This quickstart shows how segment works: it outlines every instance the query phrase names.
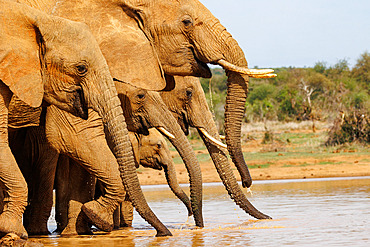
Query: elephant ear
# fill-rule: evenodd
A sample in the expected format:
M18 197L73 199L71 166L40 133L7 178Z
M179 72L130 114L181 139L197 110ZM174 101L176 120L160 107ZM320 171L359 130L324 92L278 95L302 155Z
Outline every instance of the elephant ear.
M8 111L8 127L15 128L21 128L33 126L39 126L40 124L42 108L41 106L35 108L30 106L21 101L14 93L9 104Z
M99 45L106 60L113 78L117 80L127 82L135 86L149 90L159 91L166 87L166 83L163 71L157 55L153 47L145 35L139 27L135 20L121 12L121 13L107 16L109 24L104 27L104 32L108 35L104 35L104 38L98 38Z
M19 16L12 16L8 13L3 16L5 11L0 14L1 19L0 24L0 79L9 87L11 91L27 104L32 107L37 107L41 105L44 92L42 80L41 69L39 54L39 46L37 40L40 37L36 27L25 21L25 18L19 18ZM14 25L9 25L10 22Z

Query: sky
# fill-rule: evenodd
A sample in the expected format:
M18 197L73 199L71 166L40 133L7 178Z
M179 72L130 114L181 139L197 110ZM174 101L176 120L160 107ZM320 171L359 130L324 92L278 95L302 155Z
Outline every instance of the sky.
M316 62L324 62L330 67L342 59L346 59L350 66L354 66L360 55L366 51L370 52L370 0L200 0L222 23L238 42L245 54L250 67L258 66L259 68L282 67L313 67Z

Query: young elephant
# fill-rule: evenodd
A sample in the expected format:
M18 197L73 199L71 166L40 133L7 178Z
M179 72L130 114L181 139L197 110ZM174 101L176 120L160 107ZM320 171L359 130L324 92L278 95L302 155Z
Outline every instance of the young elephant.
M8 144L8 118L9 104L14 94L31 107L39 107L43 100L84 119L88 117L87 108L91 107L98 112L107 131L107 137L111 142L115 155L121 166L127 167L134 167L134 162L128 137L120 104L109 69L96 41L86 25L46 14L30 7L10 1L0 0L0 134L0 186L5 190L5 207L0 216L0 234L15 233L23 238L27 238L27 233L22 224L22 215L27 202L27 185L19 169ZM123 186L121 181L114 186L114 196L109 198L102 198L97 201L88 202L84 206L85 213L94 224L103 225L107 222L105 217L108 213L104 206L109 204L110 208L115 208L121 200L124 190ZM114 167L110 176L115 176L117 181L121 180L118 167ZM131 176L135 171L129 168L126 175ZM94 167L88 168L94 172Z
M141 165L144 167L159 170L164 170L167 182L172 191L185 205L188 211L188 216L192 215L191 203L188 197L178 184L175 167L166 141L161 133L153 127L149 131L149 135L143 135L133 132L129 132L130 138L135 156L137 166ZM125 227L132 225L132 218L133 208L131 204L127 199L121 205L120 226ZM118 223L114 224L118 226Z

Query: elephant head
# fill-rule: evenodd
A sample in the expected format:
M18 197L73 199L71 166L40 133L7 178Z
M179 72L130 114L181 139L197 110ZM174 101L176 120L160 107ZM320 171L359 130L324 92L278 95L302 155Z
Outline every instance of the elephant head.
M0 57L1 57L0 69L1 79L17 97L32 107L37 107L41 105L43 99L48 103L86 119L89 95L87 93L90 85L95 84L97 88L101 82L105 84L111 78L92 78L97 70L106 65L96 42L86 25L47 15L37 10L26 6L2 1L2 6L7 5L1 15ZM70 38L75 37L75 41L65 42Z
M122 104L123 110L127 123L129 131L136 132L147 135L149 134L149 128L156 128L160 132L167 137L177 150L182 158L189 174L191 203L196 225L203 228L202 205L202 182L200 166L193 150L189 142L169 110L162 100L158 92L150 91L139 88L126 83L116 82L116 86Z
M10 1L1 1L0 56L0 78L14 94L26 103L34 107L40 106L43 99L50 104L54 104L60 108L86 119L88 107L94 109L101 117L107 133L107 137L112 145L112 150L120 166L120 170L126 182L126 189L139 208L143 205L138 211L144 211L152 217L150 223L156 226L158 236L171 235L167 228L158 220L148 206L141 192L135 169L134 160L126 126L121 107L110 71L97 42L86 24L79 23L55 16L51 16L33 8ZM93 212L95 218L98 218L99 212Z
M138 164L142 165L143 167L150 168L158 170L164 170L167 182L174 194L183 202L186 207L188 211L188 216L191 216L192 214L191 204L189 199L185 192L181 189L177 180L176 172L174 163L171 156L167 143L164 138L162 134L154 128L150 128L149 131L149 135L141 135L130 131L130 138Z
M189 126L196 128L199 134L202 138L207 148L214 163L220 178L232 199L244 210L253 217L260 219L265 219L270 217L260 212L255 208L250 203L238 185L227 158L226 154L225 145L221 142L218 131L211 112L208 107L206 99L198 78L194 77L181 77L175 76L175 88L171 91L160 93L163 100L179 123L181 125L184 132L188 133ZM242 177L242 181L251 181L249 172L247 166L245 171L240 172L241 175L246 174L246 177Z
M169 75L194 76L208 78L212 75L206 64L218 64L227 70L228 80L228 86L225 110L225 130L228 149L233 161L240 171L247 169L241 149L241 126L248 89L249 77L274 77L271 70L251 70L247 68L247 63L243 51L222 24L214 17L210 11L197 0L122 0L120 3L125 11L135 19L158 53L159 59L165 73ZM250 187L251 181L244 181L243 186ZM248 176L245 173L242 177Z

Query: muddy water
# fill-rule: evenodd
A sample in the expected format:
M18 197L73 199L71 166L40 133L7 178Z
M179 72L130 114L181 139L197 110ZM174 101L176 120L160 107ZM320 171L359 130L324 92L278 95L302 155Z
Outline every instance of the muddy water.
M255 182L252 187L253 195L248 195L251 201L257 208L273 217L273 220L258 221L253 219L237 207L229 198L222 185L218 184L208 184L204 186L204 198L203 211L205 222L205 229L195 229L193 221L187 222L187 215L185 207L176 199L166 186L144 186L144 192L151 207L156 214L170 229L174 237L154 238L155 233L139 216L135 215L134 228L127 230L118 230L108 234L97 232L95 236L69 238L54 236L36 239L48 246L180 246L370 246L370 176L362 178L324 179ZM55 222L51 218L49 226L51 230L55 229Z

